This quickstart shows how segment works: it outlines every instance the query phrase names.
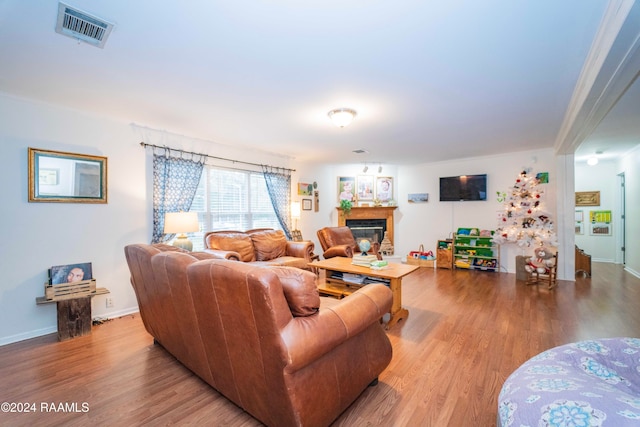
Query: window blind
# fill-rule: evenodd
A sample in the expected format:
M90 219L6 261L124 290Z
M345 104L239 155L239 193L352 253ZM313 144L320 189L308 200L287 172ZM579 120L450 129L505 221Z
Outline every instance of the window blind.
M256 228L268 228L281 229L272 205L262 173L249 171L232 170L206 165L189 211L197 212L201 231L196 233L188 233L193 243L193 251L204 250L204 234L209 231L226 230L232 230L243 231Z

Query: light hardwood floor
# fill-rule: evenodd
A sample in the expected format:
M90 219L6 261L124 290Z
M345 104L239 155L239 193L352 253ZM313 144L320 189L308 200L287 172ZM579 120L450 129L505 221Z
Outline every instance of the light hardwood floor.
M403 305L409 309L409 317L388 331L395 352L391 364L382 374L378 385L367 389L353 405L335 421L334 426L495 426L498 393L506 377L525 360L551 347L584 339L618 336L640 336L640 280L624 272L619 265L593 263L593 278L561 283L555 290L516 283L514 274L422 269L403 280ZM36 405L36 413L0 413L0 425L69 426L203 425L212 426L256 426L260 424L193 375L153 342L137 315L112 320L93 329L92 335L58 343L55 334L0 347L0 401ZM60 409L60 402L77 411L55 412L50 408ZM50 412L42 411L43 402Z

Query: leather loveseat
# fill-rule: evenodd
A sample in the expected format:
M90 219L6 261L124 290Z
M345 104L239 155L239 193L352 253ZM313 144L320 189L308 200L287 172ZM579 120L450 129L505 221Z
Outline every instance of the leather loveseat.
M180 362L234 403L268 426L327 426L341 414L378 376L389 364L392 354L391 344L380 323L380 318L391 308L391 291L383 285L367 285L343 300L319 298L314 273L291 267L268 267L247 263L216 259L197 260L212 255L174 251L162 252L159 248L144 244L132 244L124 249L144 325L153 338Z
M239 231L215 231L207 232L204 237L205 247L205 252L213 254L217 257L231 260L254 263L259 265L286 266L309 269L308 265L312 260L314 247L314 243L310 241L288 241L282 230L266 229L256 229L243 232Z

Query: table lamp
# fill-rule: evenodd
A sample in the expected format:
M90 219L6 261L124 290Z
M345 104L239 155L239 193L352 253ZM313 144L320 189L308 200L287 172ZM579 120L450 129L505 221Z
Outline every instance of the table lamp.
M291 230L291 237L293 241L302 241L302 235L298 227L298 220L300 217L301 209L300 202L295 201L291 203L291 218L295 221L295 225L293 230Z
M164 234L179 234L173 242L174 246L190 251L193 249L193 243L188 238L185 233L199 231L199 226L197 212L170 212L165 214L164 223Z
M297 230L298 228L298 219L300 218L301 214L301 206L299 201L295 201L291 203L291 218L295 220L295 224L294 229Z

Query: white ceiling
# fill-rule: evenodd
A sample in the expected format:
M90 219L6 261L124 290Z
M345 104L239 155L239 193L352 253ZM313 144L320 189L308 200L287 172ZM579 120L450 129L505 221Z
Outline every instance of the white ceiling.
M116 24L103 50L55 33L58 0L0 0L0 92L105 115L138 125L223 144L254 148L301 160L411 164L555 146L576 85L608 4L606 0L506 0L304 1L279 0L273 1L69 0L67 4ZM635 85L613 109L576 155L596 150L619 153L639 143L640 89ZM357 109L357 120L343 130L331 125L326 113L337 106ZM353 154L354 149L367 149L368 154ZM611 0L622 4L634 0Z

